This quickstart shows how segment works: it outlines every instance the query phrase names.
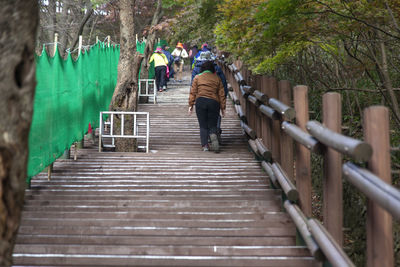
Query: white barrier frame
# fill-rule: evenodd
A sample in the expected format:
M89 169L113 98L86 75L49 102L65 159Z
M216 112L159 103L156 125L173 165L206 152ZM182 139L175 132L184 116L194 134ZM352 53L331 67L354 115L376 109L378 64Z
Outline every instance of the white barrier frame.
M102 138L112 138L112 145L107 145L109 146L103 144L104 147L115 147L115 138L127 138L146 139L146 153L149 153L149 141L150 123L149 112L133 112L111 111L100 111L99 130L99 152L103 151L102 150ZM124 119L125 115L133 115L134 120L133 121L133 135L128 135L124 133ZM121 134L113 134L113 127L114 115L121 115ZM137 121L137 115L146 115L146 135L139 135L139 126L143 126L145 124L139 124ZM104 126L109 124L110 128L110 133L105 135L104 130ZM110 122L103 121L103 115L107 114L110 115Z
M157 101L156 102L157 92L156 83L155 79L139 79L138 96L139 99L141 96L148 97L153 96L153 99L155 105ZM146 86L145 87L145 92L146 93L142 94L142 82L145 82ZM149 88L149 86L152 81L153 85L153 93L149 93L150 86Z

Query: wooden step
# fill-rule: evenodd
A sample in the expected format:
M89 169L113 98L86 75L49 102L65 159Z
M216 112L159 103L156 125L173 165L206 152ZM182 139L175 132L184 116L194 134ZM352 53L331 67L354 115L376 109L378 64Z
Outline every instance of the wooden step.
M26 190L25 205L13 255L15 266L318 266L305 246L296 246L296 229L289 216L283 211L281 203L281 191L272 188L266 174L250 152L232 104L228 101L227 116L222 120L223 138L221 153L204 152L200 150L199 129L196 115L187 116L188 87L177 84L157 96L158 104L140 104L140 110L150 112L150 153L140 153L98 152L96 142L86 140L85 148L78 150L78 160L67 159L55 161L51 181L47 180L47 173L42 173L33 178L30 189Z

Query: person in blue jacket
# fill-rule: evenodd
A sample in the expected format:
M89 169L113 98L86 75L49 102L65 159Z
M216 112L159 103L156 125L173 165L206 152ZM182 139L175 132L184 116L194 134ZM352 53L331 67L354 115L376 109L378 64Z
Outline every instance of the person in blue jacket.
M202 52L204 52L211 51L207 43L204 43L201 47L201 48L196 55L195 54L194 60L198 59L198 58Z
M202 64L207 61L212 61L214 62L214 66L217 74L221 80L224 88L225 96L226 97L228 93L227 83L226 78L222 70L215 62L215 56L208 50L204 51L201 51L198 58L196 59L194 63L194 67L192 71L192 75L191 82L192 83L195 76L199 74L201 69ZM222 134L221 125L221 116L218 117L217 128L217 134L219 141L220 144L221 142L221 132Z
M162 47L162 51L165 56L167 57L169 70L169 77L166 78L166 84L167 86L167 82L171 79L169 78L173 78L174 74L174 70L172 64L173 66L174 60L174 59L170 52L168 51L169 47L167 45L163 45Z

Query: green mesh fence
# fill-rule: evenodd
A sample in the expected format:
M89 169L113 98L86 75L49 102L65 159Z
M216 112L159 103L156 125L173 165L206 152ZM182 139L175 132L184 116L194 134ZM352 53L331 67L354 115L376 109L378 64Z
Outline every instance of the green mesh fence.
M29 154L27 180L28 184L32 177L56 160L73 142L81 140L88 129L88 124L98 126L99 112L108 109L117 80L117 68L120 49L114 46L108 47L99 42L87 52L81 55L77 61L73 60L70 55L65 61L57 52L55 57L48 56L44 49L42 56L36 56L36 75L37 83L34 101L34 113L29 138Z
M40 172L59 157L75 142L83 139L84 134L88 132L88 126L90 122L93 128L97 128L100 112L108 109L115 87L117 79L117 69L120 51L119 46L108 47L103 43L99 42L88 51L80 56L76 61L69 55L66 61L60 57L58 51L54 57L48 56L44 49L41 56L36 56L36 77L37 83L34 101L34 113L29 138L29 152L27 182L29 183L32 177ZM145 48L145 42L137 42L137 51L143 53ZM154 68L151 68L153 73L154 78Z

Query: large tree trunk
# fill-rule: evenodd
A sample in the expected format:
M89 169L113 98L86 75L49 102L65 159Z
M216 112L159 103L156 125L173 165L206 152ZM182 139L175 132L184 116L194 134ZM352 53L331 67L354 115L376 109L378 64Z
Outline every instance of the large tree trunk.
M149 61L154 49L154 46L156 38L156 32L157 31L152 28L159 23L162 17L162 0L157 0L157 7L152 19L151 26L149 33L147 37L146 44L144 52L144 62L142 70L142 77L148 77L148 73Z
M32 118L33 99L35 87L35 64L34 59L35 37L38 20L38 1L12 0L2 1L0 8L0 27L2 32L0 39L0 140L0 266L11 266L13 248L20 221L20 217L24 199L26 184L28 149L28 136Z
M138 78L138 74L143 56L136 52L136 43L134 33L134 11L135 1L129 0L120 0L120 45L121 43L120 55L118 67L118 75L116 87L113 95L109 109L112 111L137 111L137 106ZM116 151L136 151L136 143L131 139L126 139L118 138L115 143L116 147ZM125 134L131 134L132 132L131 122L129 118L125 120ZM115 130L117 133L120 126L120 120L118 119L114 121Z

